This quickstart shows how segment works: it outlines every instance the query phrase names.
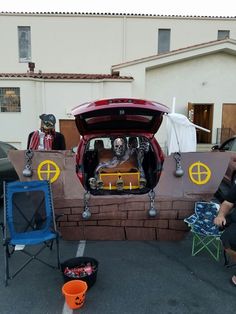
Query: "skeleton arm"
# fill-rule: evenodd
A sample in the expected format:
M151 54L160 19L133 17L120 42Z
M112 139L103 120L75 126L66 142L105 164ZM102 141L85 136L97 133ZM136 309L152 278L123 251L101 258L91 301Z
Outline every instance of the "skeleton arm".
M140 172L140 176L143 178L145 178L145 175L142 164L143 162L145 152L146 154L149 150L149 143L144 139L143 139L140 145L140 149L139 147L137 154L138 164L138 168Z
M97 176L100 170L101 172L101 169L106 168L111 168L116 167L119 163L119 161L117 157L113 157L112 159L106 162L103 162L99 163L95 170L95 176Z

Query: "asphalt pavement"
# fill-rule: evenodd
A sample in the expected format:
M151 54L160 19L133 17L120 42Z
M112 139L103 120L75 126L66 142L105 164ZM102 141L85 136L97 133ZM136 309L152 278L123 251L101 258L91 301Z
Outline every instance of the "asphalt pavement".
M74 313L101 314L146 314L150 313L171 314L200 314L211 312L215 314L230 313L235 313L236 303L236 287L231 286L230 279L236 269L228 269L223 266L223 258L217 263L207 252L191 257L191 233L182 242L131 241L88 241L83 255L95 258L99 261L99 266L96 284L87 292L84 306L79 310L74 310ZM3 250L1 250L0 257L2 261L0 275L0 314L10 313L23 314L27 313L50 314L63 313L64 299L61 290L63 283L63 278L60 271L51 269L38 262L34 261L10 282L8 287L4 287L4 269ZM61 240L61 252L62 260L74 257L79 243L73 242L68 242ZM45 256L49 260L53 260L51 255Z
M3 246L0 250L0 306L0 314L6 314L10 313L19 314L31 313L38 314L61 314L70 313L93 314L200 314L208 313L225 314L235 313L236 305L236 289L230 282L231 276L236 272L236 268L226 268L224 264L223 255L217 263L207 252L202 252L195 256L191 257L192 235L190 232L183 241L175 242L141 241L86 241L84 255L98 260L99 264L96 284L86 293L85 305L80 309L65 311L64 300L61 290L63 283L63 276L59 270L54 270L36 261L32 262L5 287L4 282L4 267ZM60 240L61 261L75 257L78 251L79 242ZM46 251L43 256L49 261L55 261L54 252ZM21 260L20 256L11 260L14 265Z

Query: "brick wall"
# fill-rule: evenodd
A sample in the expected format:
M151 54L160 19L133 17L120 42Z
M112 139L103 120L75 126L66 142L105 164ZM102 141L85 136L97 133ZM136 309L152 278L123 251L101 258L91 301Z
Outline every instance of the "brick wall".
M58 226L64 239L70 240L179 240L183 238L188 231L187 225L183 222L184 218L192 214L194 210L194 202L200 200L211 200L222 179L228 164L228 160L225 155L214 153L214 160L211 152L202 154L197 156L195 153L182 153L182 163L185 168L185 174L182 178L176 177L173 173L176 168L176 164L172 156L167 156L164 162L163 171L159 182L157 186L154 190L155 194L155 206L158 211L158 215L152 219L148 215L148 211L150 207L150 202L148 194L136 195L120 195L90 196L89 205L92 215L89 220L83 220L82 215L84 207L84 195L85 191L78 179L75 172L75 164L74 155L69 151L34 151L34 156L32 162L33 175L30 180L38 180L38 168L41 163L52 159L58 166L61 171L60 176L52 185L54 204L56 214L64 214L58 221ZM212 171L211 180L205 184L201 185L193 184L188 175L188 167L201 157L201 162L207 164L210 159L212 168L218 171ZM10 150L9 157L16 170L20 180L24 181L30 179L23 176L22 171L25 166L25 151L17 150Z
M63 214L58 221L58 227L62 235L65 240L157 240L173 240L175 241L183 239L189 229L183 219L193 213L196 199L184 200L175 199L171 200L159 200L155 202L155 206L158 212L157 216L153 218L149 217L148 212L150 204L143 196L138 196L134 199L128 197L120 199L115 198L115 200L104 198L94 199L89 202L89 207L92 214L89 220L82 219L83 205L83 200L55 200L55 208L56 214Z

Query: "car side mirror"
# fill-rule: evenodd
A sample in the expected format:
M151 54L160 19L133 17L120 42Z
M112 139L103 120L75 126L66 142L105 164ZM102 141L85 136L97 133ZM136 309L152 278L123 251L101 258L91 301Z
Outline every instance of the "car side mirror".
M215 145L211 147L211 149L212 151L217 150L219 150L219 145Z

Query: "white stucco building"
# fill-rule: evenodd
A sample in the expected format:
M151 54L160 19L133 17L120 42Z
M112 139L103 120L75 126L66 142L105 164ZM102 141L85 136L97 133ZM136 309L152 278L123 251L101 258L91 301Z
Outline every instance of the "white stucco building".
M54 113L58 119L57 128L66 133L66 137L76 138L73 120L69 111L76 105L91 100L110 97L134 97L151 99L172 107L173 96L176 98L175 111L189 117L194 123L211 130L211 133L198 132L198 143L215 143L219 136L219 131L224 130L230 134L236 132L236 123L234 118L236 113L236 93L234 87L236 83L236 18L220 17L164 16L121 14L45 13L4 13L0 14L0 35L2 39L0 65L0 128L1 140L11 143L22 149L26 148L27 134L39 126L39 114L44 113ZM157 136L160 143L164 148L166 140L165 122Z

